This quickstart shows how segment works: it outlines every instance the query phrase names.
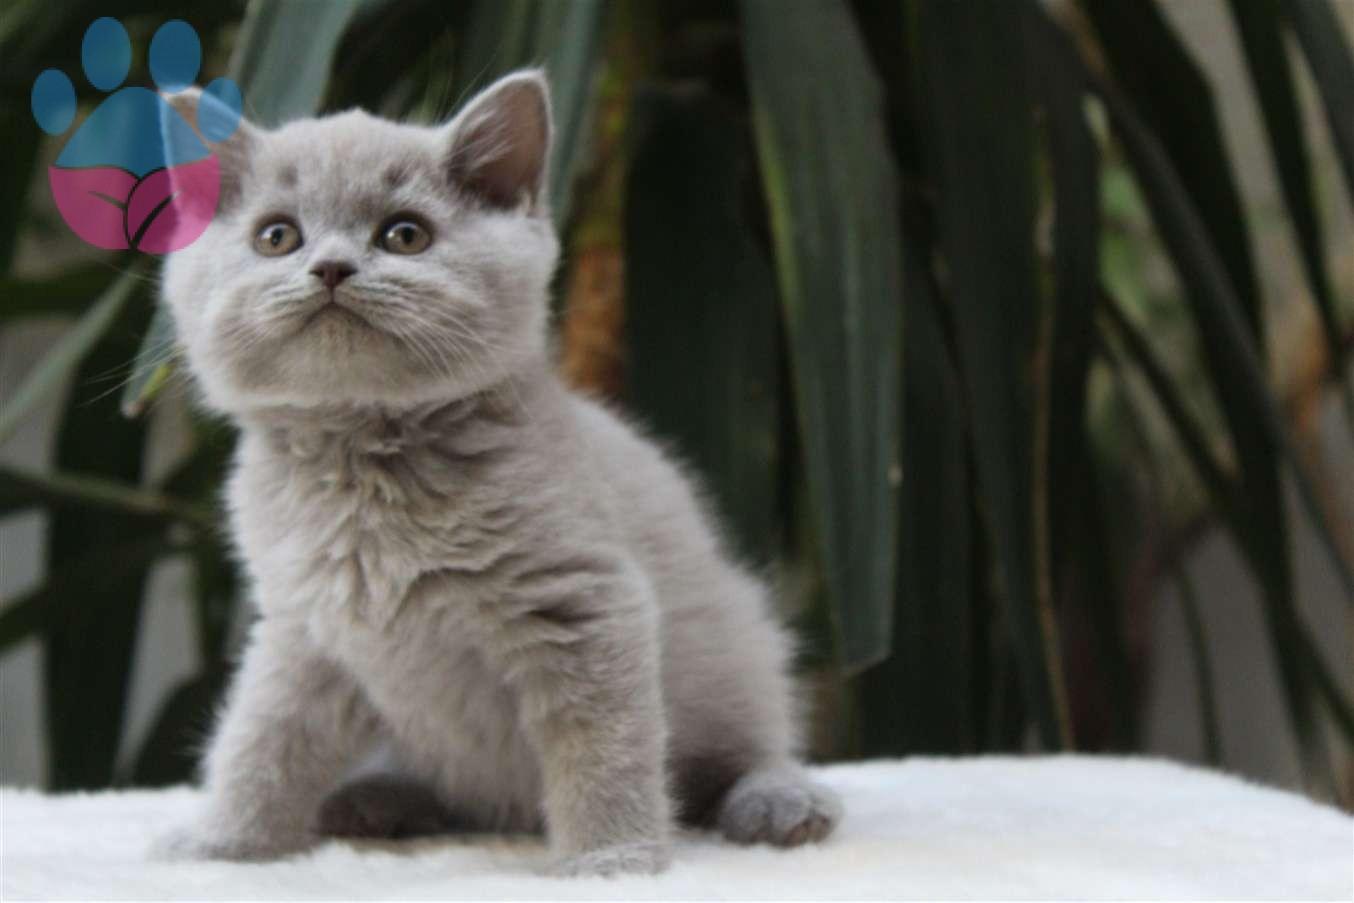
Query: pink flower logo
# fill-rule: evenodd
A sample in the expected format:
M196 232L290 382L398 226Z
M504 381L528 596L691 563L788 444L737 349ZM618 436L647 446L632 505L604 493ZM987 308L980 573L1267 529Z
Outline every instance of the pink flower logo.
M198 106L196 131L158 93L142 87L120 87L130 69L131 43L120 22L106 17L91 22L82 42L82 69L93 87L112 93L90 114L67 143L48 175L53 197L66 223L83 241L103 249L133 249L157 255L184 248L201 236L215 213L220 187L219 164L204 141L226 140L238 126L242 101L238 87L228 79L216 79L203 92ZM179 19L162 24L152 39L149 56L151 75L160 91L180 91L192 84L200 68L201 46L195 30ZM49 68L35 80L31 100L35 120L44 131L54 135L64 133L74 120L76 103L73 85L64 73Z

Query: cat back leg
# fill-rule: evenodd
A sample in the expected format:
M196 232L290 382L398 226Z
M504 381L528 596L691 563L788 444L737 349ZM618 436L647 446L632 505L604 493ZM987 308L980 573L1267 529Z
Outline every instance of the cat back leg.
M459 816L427 785L405 776L394 774L371 774L356 779L340 787L321 804L317 817L317 832L324 836L351 838L396 839L477 830L464 816Z

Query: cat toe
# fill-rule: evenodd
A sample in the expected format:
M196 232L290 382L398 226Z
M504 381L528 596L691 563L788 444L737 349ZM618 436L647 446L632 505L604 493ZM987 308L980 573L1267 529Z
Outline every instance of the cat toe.
M566 857L555 862L547 869L550 875L556 877L613 877L623 874L656 874L667 869L671 861L671 853L667 844L651 843L637 843L612 846Z

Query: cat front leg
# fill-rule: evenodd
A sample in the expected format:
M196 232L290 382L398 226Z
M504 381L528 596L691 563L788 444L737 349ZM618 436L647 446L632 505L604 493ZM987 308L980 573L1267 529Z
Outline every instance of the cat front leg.
M263 619L256 623L221 719L205 758L206 804L191 823L160 841L153 852L163 858L246 860L274 859L304 850L319 841L315 822L319 805L355 757L374 740L380 721L352 680L330 661L319 654L298 626Z
M575 575L544 567L550 585L569 589L510 607L529 612L506 626L514 650L506 659L520 698L523 724L540 760L547 828L554 859L553 873L563 875L604 875L620 873L654 873L665 869L670 862L671 812L664 771L667 731L660 684L657 612L647 580L634 573L597 573L582 563Z

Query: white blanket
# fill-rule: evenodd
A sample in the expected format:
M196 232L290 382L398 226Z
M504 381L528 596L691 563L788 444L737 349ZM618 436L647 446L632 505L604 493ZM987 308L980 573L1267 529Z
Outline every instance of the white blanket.
M1045 899L1354 899L1354 820L1330 807L1223 775L1158 761L1067 756L1043 758L918 759L834 765L816 771L844 797L846 817L836 834L821 846L790 851L734 847L707 835L683 835L671 871L654 878L555 880L536 875L546 856L539 839L441 838L386 844L330 842L308 855L270 864L164 863L148 860L146 847L154 836L187 816L199 793L186 789L52 796L10 789L0 791L0 899L94 899L674 899L1040 898Z

